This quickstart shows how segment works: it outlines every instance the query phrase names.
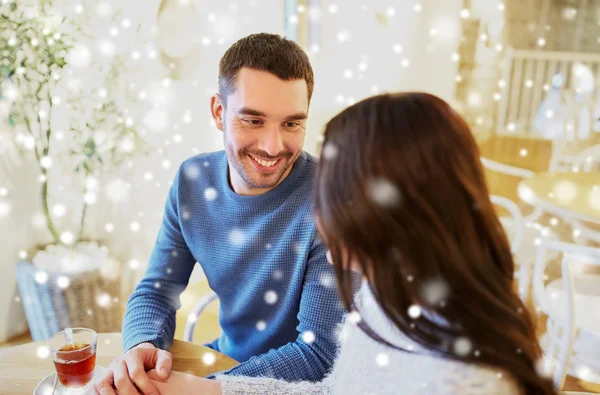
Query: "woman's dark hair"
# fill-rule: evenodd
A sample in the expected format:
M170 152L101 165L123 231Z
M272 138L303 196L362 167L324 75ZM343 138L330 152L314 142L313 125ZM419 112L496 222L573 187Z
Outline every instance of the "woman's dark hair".
M354 308L350 266L353 261L360 266L378 303L397 328L429 352L440 357L494 367L511 374L528 394L555 394L551 381L537 374L536 365L542 355L531 316L515 291L513 283L514 264L507 237L494 211L484 177L478 148L467 124L448 104L439 98L425 93L404 93L374 96L351 106L330 120L326 126L316 189L316 213L321 233L331 253L342 300L347 310ZM364 323L363 330L374 339L389 345Z

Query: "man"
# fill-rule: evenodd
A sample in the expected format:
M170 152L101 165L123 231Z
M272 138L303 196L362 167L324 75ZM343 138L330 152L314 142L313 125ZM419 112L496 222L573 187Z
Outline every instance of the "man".
M172 358L167 351L174 338L175 312L180 306L179 295L186 287L195 262L201 264L211 287L220 299L220 324L224 333L210 347L237 360L240 364L223 374L272 377L292 381L305 380L318 381L327 373L335 357L337 326L343 315L332 268L326 261L326 248L317 233L312 215L312 189L317 164L314 158L302 151L308 110L314 84L312 68L306 55L296 43L274 34L253 34L234 43L221 58L219 69L219 93L211 98L212 114L217 126L223 132L225 151L196 156L184 162L176 175L166 204L164 218L145 276L129 299L123 325L124 355L114 360L109 371L97 388L100 393L113 393L113 386L122 394L159 394L145 373L154 368L163 379L170 374Z

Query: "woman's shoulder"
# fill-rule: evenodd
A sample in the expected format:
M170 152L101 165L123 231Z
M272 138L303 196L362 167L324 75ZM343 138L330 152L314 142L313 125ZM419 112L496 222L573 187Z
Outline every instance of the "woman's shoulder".
M435 367L436 374L431 377L431 382L428 383L430 392L438 394L458 394L471 395L478 394L501 395L515 395L524 394L514 377L506 372L494 368L472 363L448 360L440 360L440 365L445 365Z

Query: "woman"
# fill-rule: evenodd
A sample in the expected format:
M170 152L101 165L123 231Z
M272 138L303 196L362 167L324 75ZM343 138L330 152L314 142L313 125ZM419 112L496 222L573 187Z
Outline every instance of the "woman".
M476 144L466 123L447 103L432 95L420 93L373 96L346 109L327 124L316 190L316 212L320 232L329 249L343 302L350 313L342 331L340 351L332 373L321 383L289 383L273 379L220 376L216 382L174 373L166 383L156 383L162 393L259 394L366 394L555 394L551 382L535 371L541 356L531 317L513 289L513 263L508 241L490 201ZM363 273L364 281L354 303L349 269Z

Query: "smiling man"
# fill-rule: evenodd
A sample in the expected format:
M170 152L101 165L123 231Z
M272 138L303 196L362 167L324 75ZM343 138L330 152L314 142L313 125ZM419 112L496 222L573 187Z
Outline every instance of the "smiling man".
M220 323L223 334L209 346L241 363L223 374L270 377L295 381L303 380L318 381L327 373L335 357L337 326L343 315L332 268L327 262L325 247L318 235L313 218L312 192L317 163L313 157L303 151L308 111L314 83L312 68L306 55L296 43L273 34L254 34L240 40L227 50L221 60L219 70L219 92L211 98L212 114L217 126L223 133L225 150L196 156L184 162L176 175L167 200L163 222L145 276L129 299L123 325L124 355L114 360L109 371L97 388L100 393L113 394L115 386L122 395L159 393L145 373L154 368L164 378L170 373L172 359L167 350L172 342L175 328L175 312L180 306L179 295L186 287L194 265L199 262L212 288L220 299Z

